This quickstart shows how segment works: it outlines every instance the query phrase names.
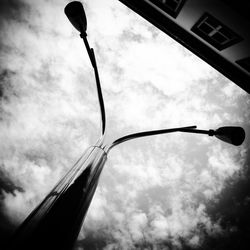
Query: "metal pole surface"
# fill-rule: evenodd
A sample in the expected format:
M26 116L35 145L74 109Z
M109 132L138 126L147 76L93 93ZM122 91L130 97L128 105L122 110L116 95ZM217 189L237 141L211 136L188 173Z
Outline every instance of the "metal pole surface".
M100 175L107 158L106 152L101 148L97 146L90 147L72 168L47 196L41 203L27 218L18 229L11 240L9 249L14 250L18 249L33 250L56 250L54 249L67 250L72 249L76 240L97 186Z

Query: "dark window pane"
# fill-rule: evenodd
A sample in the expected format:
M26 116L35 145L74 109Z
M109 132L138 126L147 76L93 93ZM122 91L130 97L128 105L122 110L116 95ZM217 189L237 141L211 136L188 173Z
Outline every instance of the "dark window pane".
M205 33L208 34L213 31L212 27L205 22L203 22L199 27L200 30Z
M166 5L170 8L175 11L177 8L179 4L178 2L169 0L166 0L165 2L165 6Z
M229 39L221 33L220 32L216 32L211 38L217 42L221 44L223 44L229 41Z
M231 31L229 30L224 27L221 27L223 28L219 31L222 33L231 40L234 36L232 33L233 32L229 32Z
M221 24L216 20L210 17L208 17L206 21L208 23L215 29Z

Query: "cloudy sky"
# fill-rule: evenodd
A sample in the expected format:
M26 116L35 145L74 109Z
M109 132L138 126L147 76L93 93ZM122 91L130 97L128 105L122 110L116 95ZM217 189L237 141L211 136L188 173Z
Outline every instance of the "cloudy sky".
M70 1L54 0L1 0L0 13L0 198L0 247L18 226L82 154L87 147L94 144L100 133L100 117L93 72L86 51L77 31L71 26L63 12L65 5ZM248 134L243 146L235 147L204 135L175 133L130 141L115 147L110 153L97 190L74 250L91 249L232 249L247 249L243 246L248 243L250 198L249 161L250 140ZM110 141L126 134L145 130L197 125L201 130L228 125L243 126L247 133L250 129L250 102L249 95L205 63L116 0L85 0L84 5L88 21L88 36L90 44L95 49L106 107L108 136Z

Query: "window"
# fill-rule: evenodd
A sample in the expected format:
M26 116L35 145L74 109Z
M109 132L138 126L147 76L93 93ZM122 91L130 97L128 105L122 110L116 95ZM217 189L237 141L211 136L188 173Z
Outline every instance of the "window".
M236 43L241 42L242 38L215 18L210 15L211 14L205 13L192 28L191 30L219 50L222 50Z
M186 0L150 0L150 2L151 2L173 17L176 18L180 11L185 1Z
M238 64L244 69L250 73L250 57L246 57L248 58L241 59L236 61L237 65Z

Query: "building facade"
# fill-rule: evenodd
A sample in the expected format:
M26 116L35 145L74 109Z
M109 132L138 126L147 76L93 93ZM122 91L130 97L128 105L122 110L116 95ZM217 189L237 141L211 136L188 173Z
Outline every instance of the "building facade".
M250 16L248 12L250 9L250 2L241 0L236 1L222 0L119 0L123 3L167 34L205 61L248 93L250 93Z

